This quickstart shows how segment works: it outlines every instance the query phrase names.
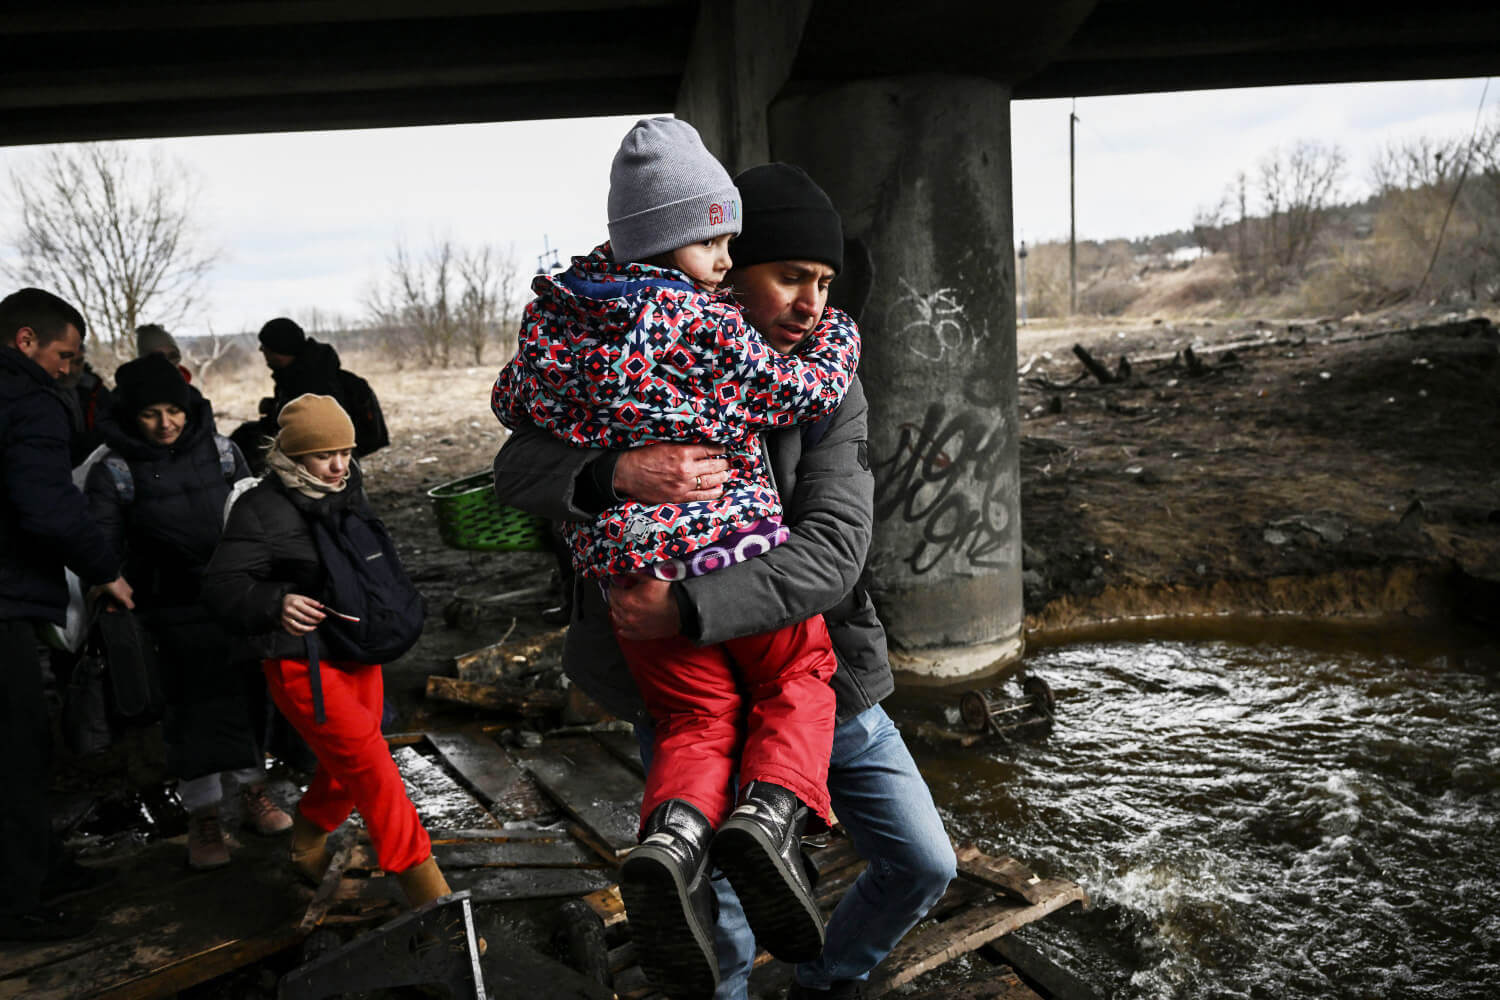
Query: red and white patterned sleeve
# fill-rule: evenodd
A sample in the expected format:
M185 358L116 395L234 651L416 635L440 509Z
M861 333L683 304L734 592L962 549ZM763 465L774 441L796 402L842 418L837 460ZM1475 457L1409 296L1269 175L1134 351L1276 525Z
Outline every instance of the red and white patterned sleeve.
M737 308L725 307L717 319L720 371L714 387L727 419L735 419L756 430L812 422L832 412L841 403L858 368L861 346L860 332L852 318L840 310L828 308L810 336L806 348L791 355L777 353L745 320Z

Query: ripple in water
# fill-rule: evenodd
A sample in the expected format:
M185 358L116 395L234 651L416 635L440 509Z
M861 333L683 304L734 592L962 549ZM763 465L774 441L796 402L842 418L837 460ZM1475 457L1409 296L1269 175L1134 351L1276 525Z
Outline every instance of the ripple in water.
M1058 726L1043 741L969 749L912 743L953 835L1085 885L1096 905L1092 912L1055 914L1026 937L1106 995L1135 998L1491 998L1500 994L1500 680L1493 649L1438 648L1429 640L1340 633L1336 641L1299 634L1261 643L1163 641L1080 645L1033 653L1026 666L1049 681L1057 695ZM931 696L904 693L892 710L906 724L933 716Z

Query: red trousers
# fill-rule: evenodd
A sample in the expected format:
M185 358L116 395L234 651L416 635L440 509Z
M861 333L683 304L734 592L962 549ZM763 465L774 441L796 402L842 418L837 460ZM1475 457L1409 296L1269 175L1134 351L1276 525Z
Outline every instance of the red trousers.
M313 779L296 807L306 819L327 832L339 827L356 807L364 820L380 866L390 873L404 872L431 857L430 840L405 789L404 782L380 730L383 701L383 675L379 665L323 662L320 673L326 722L315 722L307 660L267 660L261 662L273 702L309 745L319 761Z
M777 630L702 648L679 636L652 641L620 641L620 647L654 724L654 746L642 806L642 822L661 802L675 797L692 803L716 829L734 808L731 777L737 770L740 788L754 780L767 780L791 790L825 822L829 819L829 797L826 784L835 720L836 698L829 684L837 665L824 619L820 616Z

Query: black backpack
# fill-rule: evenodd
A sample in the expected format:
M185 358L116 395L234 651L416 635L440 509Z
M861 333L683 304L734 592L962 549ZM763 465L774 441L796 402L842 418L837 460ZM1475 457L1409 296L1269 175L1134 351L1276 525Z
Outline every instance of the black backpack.
M319 670L320 649L328 659L380 665L404 655L419 639L425 618L424 602L401 563L393 543L382 522L358 503L342 510L315 514L308 521L326 579L321 599L327 615L321 624L306 636L316 721L325 722Z
M354 373L340 369L338 373L340 401L348 413L355 427L356 439L356 456L367 455L389 444L388 432L378 400L368 382Z

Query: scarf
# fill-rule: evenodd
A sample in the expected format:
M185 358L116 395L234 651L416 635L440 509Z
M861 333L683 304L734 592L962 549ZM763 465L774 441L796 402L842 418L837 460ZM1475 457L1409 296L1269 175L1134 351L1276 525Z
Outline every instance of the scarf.
M328 484L312 474L302 465L281 451L279 443L274 441L266 454L267 465L280 479L285 486L316 500L328 495L342 491L348 483L348 474L336 484Z

